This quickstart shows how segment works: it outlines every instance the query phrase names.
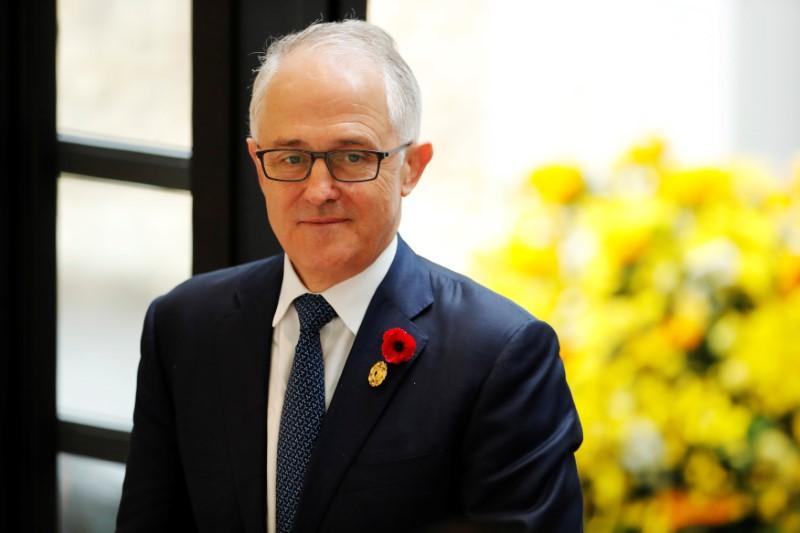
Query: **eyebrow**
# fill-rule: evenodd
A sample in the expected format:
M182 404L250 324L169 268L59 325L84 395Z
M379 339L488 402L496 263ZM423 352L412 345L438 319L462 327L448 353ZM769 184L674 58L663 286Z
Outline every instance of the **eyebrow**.
M273 144L274 146L285 147L298 147L304 145L305 143L299 139L291 139L287 140L283 139L276 139Z
M334 143L335 146L356 146L371 147L372 143L365 138L360 138L350 137L336 140ZM280 147L297 148L307 146L306 142L300 139L279 139L275 139L274 146Z

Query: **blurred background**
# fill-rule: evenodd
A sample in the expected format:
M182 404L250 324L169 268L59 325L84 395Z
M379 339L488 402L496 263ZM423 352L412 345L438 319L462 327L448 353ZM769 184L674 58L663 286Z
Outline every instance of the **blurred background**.
M56 406L60 434L57 459L58 522L62 532L112 531L124 471L125 443L131 424L141 323L148 302L192 274L276 252L245 150L247 92L256 55L268 35L284 33L322 15L329 20L352 12L380 25L393 35L423 88L423 137L434 144L435 156L419 186L405 203L401 234L419 253L497 289L555 326L586 437L578 458L586 499L587 531L800 531L800 112L800 2L793 0L571 0L562 2L373 0L290 7L243 0L226 7L191 0L59 0L56 6L56 121L61 154L56 213Z

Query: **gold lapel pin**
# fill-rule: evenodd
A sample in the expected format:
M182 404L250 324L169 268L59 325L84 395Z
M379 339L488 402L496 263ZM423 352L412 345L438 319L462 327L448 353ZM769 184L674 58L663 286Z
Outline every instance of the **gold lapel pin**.
M387 375L388 369L387 364L383 361L377 361L370 369L368 379L369 385L373 387L377 387L382 384L385 379Z

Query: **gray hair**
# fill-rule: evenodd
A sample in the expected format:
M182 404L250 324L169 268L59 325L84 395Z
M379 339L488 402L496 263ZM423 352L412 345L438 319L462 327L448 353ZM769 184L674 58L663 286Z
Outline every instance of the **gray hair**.
M340 22L314 23L302 31L290 34L272 42L261 59L261 64L256 70L249 110L250 136L256 139L258 119L269 82L285 56L294 50L304 47L323 47L337 51L359 54L363 58L370 60L383 69L383 74L387 105L391 122L401 142L414 141L419 137L421 114L421 93L414 74L397 50L395 41L388 33L376 25L360 20L351 19Z

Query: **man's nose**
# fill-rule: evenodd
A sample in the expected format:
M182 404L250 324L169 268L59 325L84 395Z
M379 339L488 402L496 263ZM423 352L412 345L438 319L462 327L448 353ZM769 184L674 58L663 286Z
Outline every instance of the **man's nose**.
M316 158L312 164L311 172L306 180L306 187L304 192L304 196L306 200L314 205L320 205L328 201L337 199L339 195L339 190L336 181L331 174L325 162L324 158Z

